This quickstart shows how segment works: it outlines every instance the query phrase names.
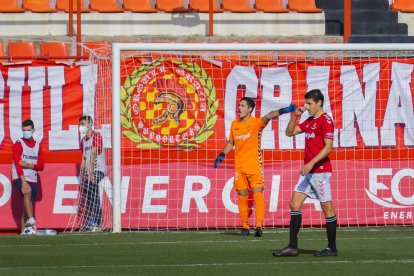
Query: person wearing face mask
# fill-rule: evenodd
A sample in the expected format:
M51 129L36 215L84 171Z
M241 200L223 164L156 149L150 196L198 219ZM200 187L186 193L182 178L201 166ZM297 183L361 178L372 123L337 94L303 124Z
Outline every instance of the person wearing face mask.
M80 216L85 222L84 229L91 231L98 231L101 229L102 213L99 195L99 184L105 176L105 153L103 149L102 137L100 133L93 130L93 121L91 116L85 115L79 118L79 130L81 138L82 161L80 167L80 172L81 192L85 206L81 210Z
M14 185L19 191L23 197L23 213L21 221L21 234L24 229L31 227L34 231L31 233L35 233L36 229L36 222L34 218L34 203L38 190L39 179L38 172L44 170L44 157L41 144L33 139L34 125L32 120L29 119L22 122L22 133L23 137L17 140L13 145L12 155L13 159L12 168L12 180Z

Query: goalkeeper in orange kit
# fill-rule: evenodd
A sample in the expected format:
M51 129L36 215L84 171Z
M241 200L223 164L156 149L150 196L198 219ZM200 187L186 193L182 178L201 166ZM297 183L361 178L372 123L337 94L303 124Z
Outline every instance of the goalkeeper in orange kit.
M238 112L239 118L233 121L231 127L229 140L213 164L216 169L219 164L230 151L235 147L235 160L234 189L237 190L239 196L238 205L239 212L242 222L242 227L241 236L246 236L250 235L248 219L249 208L248 207L248 191L251 189L254 197L255 207L256 223L255 236L260 238L263 234L262 229L265 210L265 205L263 195L264 180L263 175L263 161L261 147L261 138L262 130L265 128L269 121L285 113L289 113L295 110L294 104L291 104L287 107L272 111L260 118L254 118L251 114L255 107L255 103L253 99L248 97L243 97L240 101L238 108Z

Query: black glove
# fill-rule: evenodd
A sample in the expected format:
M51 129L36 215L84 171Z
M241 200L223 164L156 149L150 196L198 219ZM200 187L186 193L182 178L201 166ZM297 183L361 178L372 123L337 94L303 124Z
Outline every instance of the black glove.
M279 115L286 114L284 113L289 113L295 111L295 104L291 103L289 106L282 108L277 111L279 111Z
M214 168L217 168L220 163L222 162L225 157L225 156L224 152L221 152L216 159L214 163Z

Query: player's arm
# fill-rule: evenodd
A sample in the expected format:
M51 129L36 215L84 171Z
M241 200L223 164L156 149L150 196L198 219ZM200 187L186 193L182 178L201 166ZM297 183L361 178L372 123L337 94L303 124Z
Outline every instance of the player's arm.
M99 133L95 133L93 136L92 148L91 150L90 165L89 178L93 183L94 181L94 176L96 160L97 155L101 154L103 147L102 137Z
M43 152L41 145L39 145L39 149L37 162L36 164L32 164L34 170L38 171L42 171L44 170L44 166L45 160Z
M233 149L234 145L233 140L229 140L226 144L221 152L216 159L214 163L214 168L217 168L219 164L223 161L224 157Z
M315 165L316 164L325 158L330 154L333 149L333 141L334 140L325 138L324 140L324 144L325 144L321 151L310 161L306 164L304 166L301 170L300 172L302 175L306 175L307 174L312 170Z
M21 158L23 149L20 140L13 145L12 154L13 159L16 169L18 175L22 183L22 185L21 192L24 194L28 193L32 190L30 186L27 182L24 175L23 168L20 163L22 161Z
M82 151L82 157L80 167L80 173L81 175L85 175L85 161L86 159L84 155L83 148L83 138L80 142L80 147Z
M283 114L288 113L289 113L295 110L295 106L294 104L290 104L289 106L276 110L270 112L266 114L266 115L262 117L262 123L265 125L267 125L269 121Z
M294 114L295 115L291 117L287 127L285 133L288 137L294 136L298 134L302 133L302 131L300 127L296 124L297 120L300 118L301 114L305 111L304 107L299 107L295 110Z
M90 171L88 173L88 177L90 181L94 182L94 177L95 165L95 161L97 153L97 149L96 147L92 147L91 151L90 164Z

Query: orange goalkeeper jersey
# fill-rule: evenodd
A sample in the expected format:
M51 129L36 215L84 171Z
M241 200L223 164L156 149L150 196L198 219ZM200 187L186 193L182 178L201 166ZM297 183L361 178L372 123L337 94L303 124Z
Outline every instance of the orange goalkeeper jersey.
M262 131L265 126L263 123L261 118L250 117L247 122L243 122L237 119L232 122L230 134L229 138L233 143L235 147L235 167L241 169L250 170L254 170L257 168L262 166L262 162L261 139Z

